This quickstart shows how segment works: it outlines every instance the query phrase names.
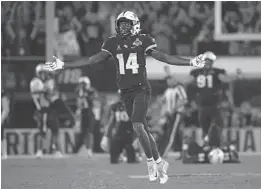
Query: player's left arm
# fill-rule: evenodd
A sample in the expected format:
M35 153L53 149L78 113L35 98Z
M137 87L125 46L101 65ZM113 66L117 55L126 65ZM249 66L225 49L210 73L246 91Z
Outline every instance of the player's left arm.
M183 58L178 56L172 56L162 52L156 49L157 47L157 45L155 41L156 40L149 36L145 36L144 39L145 45L144 43L145 49L145 54L149 55L158 60L162 62L164 62L171 65L184 66L191 66L200 67L204 67L205 63L204 58L203 60L203 55L200 55L192 59Z
M231 106L234 106L234 102L232 93L233 89L232 83L233 79L227 75L225 70L224 69L220 69L222 70L219 70L219 72L218 76L219 80L226 84L228 84L228 86L229 86L227 90L225 90L225 95L227 98Z
M8 97L7 96L3 96L5 97L2 97L2 105L3 109L1 117L1 123L2 125L7 118L9 114L10 110L10 101Z

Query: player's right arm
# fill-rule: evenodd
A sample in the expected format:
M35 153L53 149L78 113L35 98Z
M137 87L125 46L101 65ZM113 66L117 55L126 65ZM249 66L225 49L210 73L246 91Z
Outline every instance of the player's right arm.
M76 61L72 63L66 63L54 56L53 57L54 60L51 62L47 62L46 64L46 68L51 71L62 69L66 67L78 67L90 65L99 63L109 58L112 54L112 43L110 39L108 40L106 40L103 45L100 52L92 56L86 61L80 60L81 61Z

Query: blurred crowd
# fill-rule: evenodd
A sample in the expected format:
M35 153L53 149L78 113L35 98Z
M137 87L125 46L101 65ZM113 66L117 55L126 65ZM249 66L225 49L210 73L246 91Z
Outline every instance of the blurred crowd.
M55 50L63 55L77 56L82 55L88 56L98 52L103 41L114 32L114 28L116 15L125 10L130 10L135 12L139 15L144 33L150 33L156 40L160 49L167 53L176 54L196 54L197 48L191 48L192 45L196 47L196 43L213 41L214 19L214 2L189 2L185 1L175 2L144 2L140 1L134 2L105 2L85 1L59 2L55 2L55 26L56 31L55 36L56 40L54 44ZM45 51L45 2L1 2L2 16L2 52L5 56L12 55L26 56L27 55L44 55ZM256 33L261 31L261 2L224 2L222 5L222 17L223 21L222 26L223 32L231 33L240 32ZM233 48L240 45L233 43Z
M226 33L260 33L261 31L261 2L259 1L233 1L229 2L224 2L222 7L224 11L222 11L223 22L222 31Z
M1 26L2 30L1 35L1 46L2 56L45 56L45 2L41 2L33 1L35 2L25 1L6 1L1 3Z

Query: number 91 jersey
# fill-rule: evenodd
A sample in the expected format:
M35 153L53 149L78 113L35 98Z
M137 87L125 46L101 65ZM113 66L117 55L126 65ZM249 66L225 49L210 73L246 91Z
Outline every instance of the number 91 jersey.
M146 53L150 50L157 47L154 39L147 35L143 34L137 34L124 39L119 36L113 36L106 40L102 46L102 50L110 53L115 60L117 71L117 82L120 89L129 89L136 86L141 85L148 84L147 78L146 65Z
M197 97L197 101L199 105L206 106L210 106L215 105L219 103L222 97L222 93L223 85L222 81L219 78L219 74L225 74L225 70L224 69L212 68L209 69L205 68L198 68L200 69L195 69L191 71L190 75L194 77L195 81Z

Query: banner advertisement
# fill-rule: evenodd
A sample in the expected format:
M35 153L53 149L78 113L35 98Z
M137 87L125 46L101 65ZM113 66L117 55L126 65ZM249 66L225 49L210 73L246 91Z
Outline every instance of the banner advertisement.
M40 134L38 129L5 129L5 134L7 142L7 153L10 155L33 155L37 152L40 141ZM62 152L66 153L64 154L72 153L72 149L74 145L75 139L75 134L73 130L71 129L61 129L60 132L60 141ZM51 132L47 132L46 139L44 142L44 147L48 154L49 151L50 153L51 145L50 140L51 136Z
M224 129L223 132L223 140L228 141L226 142L233 143L236 147L237 151L242 152L260 153L261 151L261 128L250 128L242 129L238 128L235 128L231 129ZM200 144L202 144L202 130L198 128L188 128L184 130L184 136L188 136L192 137L192 139L196 141Z
M7 151L9 155L34 155L37 151L39 145L40 139L40 134L37 129L6 129L5 131L7 142ZM261 151L261 128L256 128L242 129L237 128L233 129L225 129L223 133L224 140L234 143L234 144L239 152L260 153ZM60 139L62 151L66 154L71 153L75 142L75 138L76 134L72 129L60 129ZM191 137L200 144L202 142L201 138L202 134L201 129L197 128L189 128L184 130L184 136L189 136ZM50 140L51 134L49 131L47 134L46 140L44 144L45 148L48 153L51 148Z

